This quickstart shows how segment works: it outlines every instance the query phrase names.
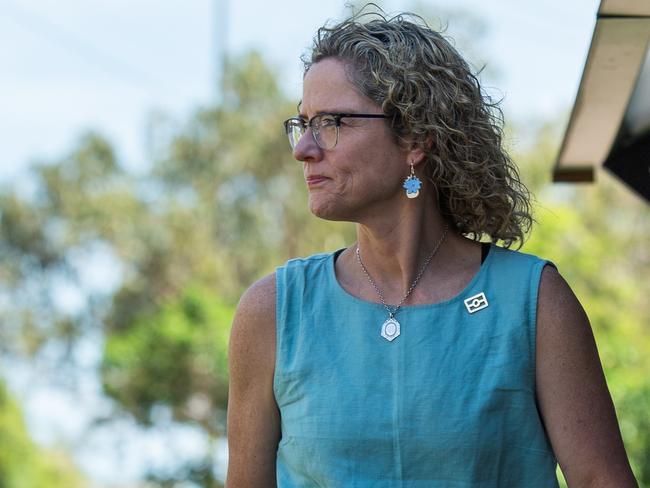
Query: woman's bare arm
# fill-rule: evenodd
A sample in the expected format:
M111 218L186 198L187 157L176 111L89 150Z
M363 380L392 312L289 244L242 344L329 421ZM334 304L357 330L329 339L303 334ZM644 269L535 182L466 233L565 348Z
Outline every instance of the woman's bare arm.
M538 305L537 346L537 390L539 406L553 449L570 488L593 487L637 487L626 454L617 421L614 406L608 390L590 324L584 310L567 284L554 267L546 266L542 274Z
M227 428L229 452L229 459L226 488L270 488L276 486L276 473L275 468L277 447L280 437L280 417L273 391L273 381L275 357L275 274L259 280L242 296L234 318L229 347L229 369L230 373Z

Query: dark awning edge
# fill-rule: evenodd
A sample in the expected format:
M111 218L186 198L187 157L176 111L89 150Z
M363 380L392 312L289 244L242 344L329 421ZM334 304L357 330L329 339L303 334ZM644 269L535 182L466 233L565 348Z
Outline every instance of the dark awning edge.
M574 167L555 167L553 173L553 182L578 183L590 183L595 181L595 176L593 168L590 166L578 166Z

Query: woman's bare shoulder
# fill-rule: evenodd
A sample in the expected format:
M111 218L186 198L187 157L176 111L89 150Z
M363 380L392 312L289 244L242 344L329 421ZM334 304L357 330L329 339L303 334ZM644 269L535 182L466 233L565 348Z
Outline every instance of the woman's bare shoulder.
M240 352L246 355L250 354L263 353L267 354L274 350L275 340L276 279L274 272L262 278L249 287L242 296L237 307L231 331L231 348L241 346Z
M274 318L276 302L276 278L275 273L271 273L252 284L245 292L241 298L237 308L237 315L244 314L248 317L254 319L263 319L263 322L267 322L269 318Z
M570 486L596 485L600 486L637 487L628 461L617 422L615 410L606 382L593 333L585 311L566 281L553 266L546 266L543 270L539 293L537 338L536 371L538 403L553 449L567 481Z
M255 283L242 295L234 317L230 336L229 353L230 385L231 392L239 392L254 396L266 391L270 400L271 394L275 360L275 274L270 274Z

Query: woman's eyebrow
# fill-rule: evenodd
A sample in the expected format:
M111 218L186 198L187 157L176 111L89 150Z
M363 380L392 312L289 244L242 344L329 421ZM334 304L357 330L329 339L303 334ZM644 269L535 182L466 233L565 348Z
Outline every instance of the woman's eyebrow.
M352 114L361 113L359 109L343 108L331 108L333 109L321 110L315 112L314 116L319 115L330 115L349 114L354 115Z

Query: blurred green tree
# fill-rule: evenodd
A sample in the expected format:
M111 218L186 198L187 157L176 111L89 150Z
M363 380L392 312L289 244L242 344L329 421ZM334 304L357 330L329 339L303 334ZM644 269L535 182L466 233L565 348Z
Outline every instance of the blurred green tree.
M37 447L29 437L21 414L18 405L9 395L3 383L0 381L0 488L21 488L56 487L81 488L87 486L87 482L73 464L66 453Z

